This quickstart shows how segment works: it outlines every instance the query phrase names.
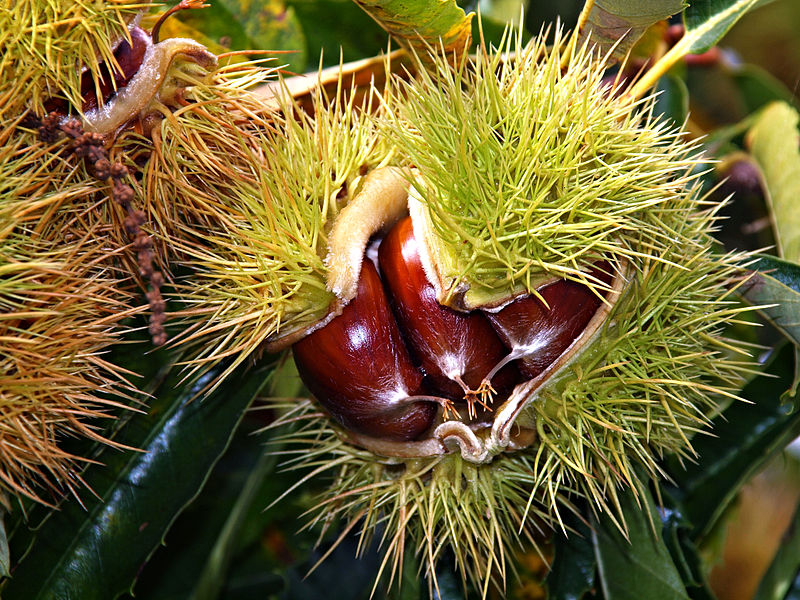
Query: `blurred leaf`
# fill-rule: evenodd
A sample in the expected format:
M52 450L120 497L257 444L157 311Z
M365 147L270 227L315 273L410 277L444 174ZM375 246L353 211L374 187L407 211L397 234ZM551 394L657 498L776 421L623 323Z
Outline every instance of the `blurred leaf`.
M733 62L727 55L723 55L722 61L709 65L694 65L687 69L686 81L690 96L692 121L716 137L718 130L714 128L735 123L740 126L746 121L749 127L755 119L754 112L775 101L794 102L792 94L785 86L762 69L751 65L743 65Z
M655 106L655 112L661 115L672 122L673 126L678 127L682 126L686 120L689 112L689 95L687 87L683 80L672 72L669 72L659 79L655 91L657 95Z
M748 12L759 6L765 5L773 0L692 0L684 13L685 33L679 44L685 54L697 54L705 52L715 45L736 22Z
M698 541L708 533L744 483L768 460L783 448L800 433L800 414L792 402L785 402L783 395L793 381L794 346L786 343L780 351L772 355L765 369L765 376L756 377L743 388L739 396L750 402L734 402L721 414L712 420L712 435L697 436L691 441L697 457L692 462L681 461L675 456L667 457L664 467L673 484L664 486L683 508L683 516L693 525L693 539Z
M217 373L212 370L192 386L183 386L180 370L175 368L156 390L147 413L133 417L115 440L142 451L124 451L108 448L99 456L104 465L94 465L84 477L97 496L86 499L83 507L74 501L65 503L59 510L49 512L37 529L34 545L15 570L3 597L8 599L80 598L84 600L113 598L130 587L142 566L160 542L176 516L196 495L205 482L209 472L225 449L245 409L266 380L265 373L254 370L246 374L238 372L207 397L195 398Z
M276 64L287 65L289 71L303 71L306 64L305 45L302 28L292 9L281 0L262 0L255 2L248 0L213 0L208 7L201 10L186 10L178 13L177 19L221 47L234 51L249 50L288 52L277 56ZM165 27L170 24L167 20Z
M795 512L793 520L783 538L776 554L770 566L761 581L753 600L783 600L794 581L800 568L800 507Z
M652 498L647 490L639 489L638 500L630 489L620 494L620 505L627 529L627 539L607 514L593 522L593 539L602 589L606 600L640 600L644 598L657 598L661 600L689 600L678 571L660 534L661 523Z
M432 49L437 52L444 52L445 56L460 55L469 49L471 37L471 21L474 14L466 15L454 0L353 0L362 8L402 46L409 50L413 50L424 62Z
M368 15L351 0L288 0L287 4L293 10L303 29L307 59L307 65L302 71L317 71L321 57L323 66L338 66L341 61L346 63L377 55L387 49L388 43L386 32Z
M597 561L591 539L591 529L585 524L572 517L568 525L575 530L566 535L560 531L555 534L553 541L555 554L550 571L545 581L549 600L579 600L594 586Z
M798 572L795 577L793 582L789 587L785 595L781 600L800 600L800 572Z
M650 26L682 11L687 3L683 0L651 0L644 2L637 0L595 0L580 36L580 43L588 39L597 44L602 54L609 52L616 43L612 56L618 59L623 58Z
M559 0L559 2L549 2L533 1L529 2L524 15L525 21L525 26L529 32L536 34L544 27L549 26L558 19L569 28L573 28L578 19L585 0Z
M780 255L787 260L800 263L800 213L797 209L797 203L800 198L800 150L798 146L799 133L797 127L800 116L792 107L784 103L772 103L763 111L747 135L747 144L753 156L763 172L768 202L772 215Z

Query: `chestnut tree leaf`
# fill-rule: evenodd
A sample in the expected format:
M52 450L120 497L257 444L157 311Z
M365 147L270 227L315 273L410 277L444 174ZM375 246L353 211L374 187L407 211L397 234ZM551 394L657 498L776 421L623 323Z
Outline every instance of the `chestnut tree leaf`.
M213 369L192 385L182 385L183 376L180 369L174 368L154 391L146 413L133 416L114 439L139 451L106 448L97 459L104 464L91 466L83 476L96 495L83 498L83 506L72 500L41 518L33 515L30 520L36 531L29 551L15 569L2 597L8 600L22 599L79 598L86 600L114 598L132 585L141 567L157 547L175 518L202 488L210 471L224 451L246 408L264 384L265 374L255 369L246 374L239 370L208 396L198 395L219 372Z
M797 209L797 203L800 198L800 156L798 124L800 117L795 109L783 102L774 102L765 108L747 134L746 141L748 148L763 173L764 187L775 230L779 254L788 261L800 262L800 213Z
M661 523L655 504L648 490L641 488L636 496L629 489L619 495L620 508L626 524L627 536L621 531L607 514L593 520L592 536L597 562L600 582L605 600L640 600L644 598L657 598L661 600L688 600L688 596L679 572L662 538Z
M571 515L566 515L567 525L572 530L567 534L558 530L554 536L553 543L555 554L552 565L545 582L547 587L549 600L579 600L594 587L597 561L592 543L591 531L587 525Z
M691 0L684 14L685 33L682 39L676 44L676 48L681 48L682 54L693 54L702 53L713 47L738 20L748 12L760 6L767 4L773 0Z
M8 540L5 524L5 511L0 508L0 578L8 577L10 573L10 560Z
M429 56L431 49L449 56L462 54L469 46L471 38L471 23L473 14L465 15L464 10L458 6L455 0L353 0L363 9L403 47L414 52L424 61Z
M652 0L645 2L638 0L595 0L580 35L579 43L587 40L596 44L604 55L613 48L613 57L621 60L649 27L657 22L668 18L684 9L686 5L685 0Z

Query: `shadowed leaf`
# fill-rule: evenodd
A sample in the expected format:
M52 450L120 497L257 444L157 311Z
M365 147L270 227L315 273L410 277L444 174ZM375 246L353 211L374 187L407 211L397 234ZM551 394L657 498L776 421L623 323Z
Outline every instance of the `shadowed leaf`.
M605 516L593 522L593 541L605 600L639 600L646 598L665 600L688 599L681 577L661 536L661 522L650 494L645 489L639 489L638 501L630 490L620 495L620 502L627 528L627 538L610 518Z
M616 43L612 56L620 60L651 25L680 12L687 4L682 0L654 0L646 2L635 0L595 0L585 25L581 32L581 42L588 38L597 44L602 54L608 53Z
M84 477L98 496L84 499L84 507L71 502L46 516L38 529L36 544L16 569L3 597L8 599L80 598L84 600L111 598L125 591L135 579L141 567L158 545L176 516L195 496L203 485L209 472L224 450L245 409L264 383L266 374L256 371L230 378L227 387L221 387L207 397L194 397L218 374L212 371L190 386L182 386L180 369L175 369L155 391L147 414L134 416L116 439L141 451L106 450L98 459L106 465L92 467Z

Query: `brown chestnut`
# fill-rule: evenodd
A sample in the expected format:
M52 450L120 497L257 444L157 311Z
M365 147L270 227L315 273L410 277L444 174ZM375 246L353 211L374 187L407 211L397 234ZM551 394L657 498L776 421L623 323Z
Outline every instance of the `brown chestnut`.
M346 428L355 432L385 439L404 441L416 439L432 425L439 402L446 411L451 410L449 400L425 395L423 374L415 367L390 308L376 268L368 259L362 265L357 294L340 315L293 346L294 358L303 381L321 404Z
M150 34L139 27L132 27L128 30L132 41L122 40L113 53L119 68L113 67L107 63L101 63L100 68L100 76L97 89L90 71L84 72L81 81L81 95L83 99L82 111L86 112L98 107L101 99L104 104L112 97L115 92L126 85L138 71L143 61L145 52L152 43Z
M515 368L509 365L493 377L490 386L479 389L491 369L507 355L507 350L485 316L479 312L461 313L437 303L435 289L426 277L419 254L411 218L407 217L394 226L380 244L378 255L382 278L387 288L395 314L410 346L436 391L453 399L467 398L470 414L474 416L475 400L484 405L496 393L506 395L518 381L518 374Z
M582 283L566 280L560 280L538 289L538 296L533 294L518 298L497 312L487 312L487 316L499 334L512 350L506 361L519 359L519 369L526 378L533 378L539 375L569 347L585 328L602 302L602 297ZM613 279L609 263L599 261L588 274L607 287Z

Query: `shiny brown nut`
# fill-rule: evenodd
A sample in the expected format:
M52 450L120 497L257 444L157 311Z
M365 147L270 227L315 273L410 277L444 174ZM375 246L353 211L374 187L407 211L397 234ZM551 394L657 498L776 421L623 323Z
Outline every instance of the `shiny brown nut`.
M439 305L434 288L426 277L420 258L411 219L406 217L396 225L382 241L379 248L379 263L383 280L387 288L395 314L410 346L436 391L453 399L470 398L481 386L485 377L507 354L507 350L484 315L480 312L462 313ZM518 381L518 372L509 364L491 379L491 385L499 396L507 395Z
M569 347L585 328L601 304L603 299L585 285L575 281L560 280L545 286L537 291L541 298L533 294L518 298L496 313L487 312L487 316L501 337L512 349L512 356L519 359L519 369L526 378L533 378L539 375ZM609 263L600 262L590 271L590 275L607 286L613 279Z
M138 71L143 61L144 55L148 47L152 45L150 34L139 27L131 27L129 31L131 38L131 44L126 40L122 40L114 51L114 56L120 68L112 71L111 66L106 63L100 64L100 77L98 81L99 91L95 86L91 72L85 71L82 76L81 85L81 95L83 99L82 111L86 112L97 107L99 103L98 96L105 104L116 91L126 85Z
M393 316L376 269L368 259L362 265L356 297L345 307L340 315L293 346L294 357L302 379L317 400L348 430L370 436L401 441L416 439L432 425L437 409L436 402L445 401L424 396L423 375L414 365Z

